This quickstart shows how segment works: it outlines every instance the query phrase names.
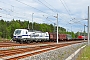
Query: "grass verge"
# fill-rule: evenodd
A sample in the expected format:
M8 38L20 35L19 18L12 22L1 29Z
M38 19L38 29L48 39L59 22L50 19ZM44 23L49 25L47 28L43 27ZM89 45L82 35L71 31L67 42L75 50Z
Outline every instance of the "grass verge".
M80 50L80 54L77 59L78 60L90 60L90 44L89 46L87 45L81 52Z

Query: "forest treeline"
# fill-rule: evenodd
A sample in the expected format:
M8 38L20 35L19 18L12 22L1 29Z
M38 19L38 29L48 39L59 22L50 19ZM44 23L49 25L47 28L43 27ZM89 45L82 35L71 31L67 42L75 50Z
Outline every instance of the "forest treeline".
M14 20L14 19L10 21L6 21L2 19L0 21L0 37L3 38L11 39L13 37L13 33L15 29L27 29L28 27L28 23L29 25L30 30L32 30L32 22L26 21ZM33 25L33 29L36 30L44 32L48 31L46 32L56 32L56 25L55 28L53 24L51 24L41 23L43 24L34 22ZM74 39L76 37L78 33L75 34L74 32L70 32L66 31L66 29L62 27L59 26L58 31L59 29L59 33L63 34L61 33L67 34L71 34Z

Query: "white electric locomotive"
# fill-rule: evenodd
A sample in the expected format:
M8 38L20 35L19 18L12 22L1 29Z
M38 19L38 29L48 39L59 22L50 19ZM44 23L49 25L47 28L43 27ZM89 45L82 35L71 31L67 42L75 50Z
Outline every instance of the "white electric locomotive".
M44 33L40 31L32 31L25 29L17 29L14 31L13 38L12 40L20 43L25 43L23 42L29 43L35 41L35 42L42 41L49 41L49 33L48 32L44 32Z

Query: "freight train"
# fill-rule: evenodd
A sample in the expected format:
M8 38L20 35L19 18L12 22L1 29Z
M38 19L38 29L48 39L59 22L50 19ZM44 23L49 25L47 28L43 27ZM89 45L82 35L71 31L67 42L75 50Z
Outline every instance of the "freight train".
M26 29L15 29L15 31L14 31L12 40L16 42L22 43L27 42L25 43L37 42L41 42L44 41L42 42L47 41L56 41L56 38L57 34L55 33L51 33L38 31L33 31ZM58 41L62 41L63 39L63 41L70 40L72 39L71 35L67 34L58 34Z

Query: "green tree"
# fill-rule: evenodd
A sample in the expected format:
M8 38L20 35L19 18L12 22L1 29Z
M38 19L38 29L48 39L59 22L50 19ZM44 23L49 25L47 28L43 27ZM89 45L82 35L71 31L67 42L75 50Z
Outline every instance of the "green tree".
M29 21L23 20L25 21L15 20L14 19L10 21L6 21L2 19L0 21L0 37L3 38L9 38L7 39L13 38L13 33L15 29L22 29L20 28L25 29L29 28L28 27L28 23L31 31L32 29L32 22L29 23ZM34 30L38 30L43 32L47 32L45 31L49 32L53 32L54 30L54 26L52 24L48 24L44 23L40 24L35 22L33 24L33 28ZM66 29L62 27L59 27L59 33L62 33L60 34L65 33L66 33ZM68 33L68 32L67 31L67 33Z

